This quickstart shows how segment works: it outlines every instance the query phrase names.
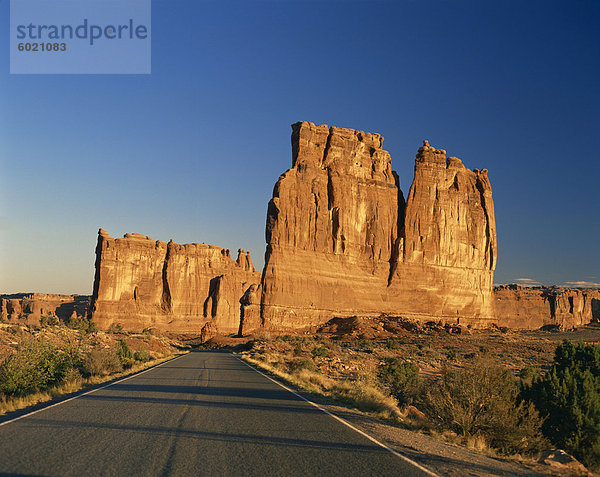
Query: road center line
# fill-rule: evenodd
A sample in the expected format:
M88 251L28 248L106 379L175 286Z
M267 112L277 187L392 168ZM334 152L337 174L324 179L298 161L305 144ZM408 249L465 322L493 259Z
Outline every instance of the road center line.
M285 385L265 374L240 358L236 356L233 356L248 367L291 393L328 415L335 419L349 428L355 431L394 455L400 458L433 477L440 477L439 475L422 466L413 460L403 455L364 432L354 426L345 420L306 398Z

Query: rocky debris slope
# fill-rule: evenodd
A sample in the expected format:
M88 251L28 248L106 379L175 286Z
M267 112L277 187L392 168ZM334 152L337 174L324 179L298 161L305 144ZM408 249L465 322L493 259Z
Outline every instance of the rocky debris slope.
M192 244L180 245L173 242L156 241L139 234L126 234L122 239L113 239L104 230L100 229L96 251L96 270L92 303L92 319L101 328L107 328L114 323L119 323L124 329L135 330L154 328L176 332L199 331L210 321L220 333L237 333L240 321L240 300L251 285L260 283L260 274L254 270L249 253L240 249L236 261L232 260L228 249L205 244Z
M39 324L42 317L54 317L64 322L74 318L83 318L87 316L90 303L90 296L32 293L18 293L20 294L0 295L0 318L2 321L15 322L26 324Z
M399 186L399 178L391 168L391 157L382 148L383 138L377 134L303 122L292 125L292 167L279 178L268 207L266 237L267 243L266 262L262 280L261 315L263 327L272 329L297 328L324 323L335 316L372 315L382 313L397 313L406 316L482 325L494 321L492 281L496 257L495 221L491 189L486 170L469 170L455 157L446 158L445 151L433 148L425 140L416 157L415 178L406 202Z
M600 289L578 289L554 287L522 287L514 284L495 287L494 292L498 322L504 326L519 329L538 329L545 326L555 326L562 329L571 329L593 322L600 322Z

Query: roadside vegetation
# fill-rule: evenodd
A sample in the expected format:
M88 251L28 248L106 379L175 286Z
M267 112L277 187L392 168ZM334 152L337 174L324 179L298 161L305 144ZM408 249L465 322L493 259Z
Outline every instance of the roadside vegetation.
M415 334L397 339L341 339L336 336L285 335L274 338L258 336L241 355L248 361L281 377L307 391L321 394L388 420L399 426L437 436L445 440L490 453L536 457L544 450L560 448L573 455L591 470L600 470L600 345L559 341L550 334L518 336L513 332L498 330L494 332L470 333L455 340L449 333Z
M600 345L596 345L580 343L576 345L567 340L557 347L551 369L543 377L539 377L523 389L522 396L525 401L533 403L545 419L542 425L542 432L553 444L571 453L590 469L596 471L600 470Z
M66 325L55 320L42 318L40 326L0 324L0 415L88 387L142 370L170 358L178 352L177 345L168 338L149 333L135 334L98 332L87 320Z

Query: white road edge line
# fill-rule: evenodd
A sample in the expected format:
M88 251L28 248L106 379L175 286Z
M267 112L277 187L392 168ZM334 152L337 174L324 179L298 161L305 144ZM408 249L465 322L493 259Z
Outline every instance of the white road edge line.
M237 356L233 355L233 356L251 369L298 397L328 415L332 417L349 428L355 431L386 450L396 456L411 464L429 475L433 477L440 477L439 475L426 468L409 458L392 449L368 434L355 427L345 420L306 398L278 381L265 374Z
M166 361L158 365L149 368L141 372L131 375L119 380L100 387L72 397L54 404L42 408L1 423L0 422L0 427L33 415L79 398L93 393L125 381L144 374L165 364L170 363L186 355L186 354L177 357Z

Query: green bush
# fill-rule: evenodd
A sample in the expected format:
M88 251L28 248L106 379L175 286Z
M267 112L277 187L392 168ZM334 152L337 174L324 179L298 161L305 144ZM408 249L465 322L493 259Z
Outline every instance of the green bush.
M134 361L134 354L129 345L125 339L121 339L117 347L117 355L120 361L124 368L128 368L132 366Z
M114 349L103 350L95 349L88 353L88 354L83 360L81 368L82 371L85 376L102 375L111 374L117 372L122 371L123 366Z
M59 324L59 320L58 317L54 316L47 316L43 315L40 319L40 326L43 328L50 326L55 326Z
M328 355L328 349L324 346L315 346L312 351L313 357L318 357L316 356L323 357Z
M107 331L107 332L112 333L121 333L123 332L123 328L121 324L119 323L112 323L109 327Z
M450 429L465 436L483 435L491 446L505 453L532 453L541 449L545 442L540 431L542 421L534 406L530 403L519 402L519 390L510 372L500 367L488 365L484 362L478 362L466 368L459 370L444 369L441 377L426 389L422 398L421 405L426 414L445 429Z
M577 346L566 340L556 348L553 366L544 377L534 380L532 384L523 390L523 396L534 403L542 416L546 418L542 427L543 432L553 444L571 453L592 470L600 469L600 346L580 343Z
M286 363L289 371L292 374L301 370L304 369L315 372L318 372L319 370L311 358L297 358L290 360Z
M400 348L401 347L401 343L399 341L392 339L387 339L387 340L385 344L385 348L392 350L395 350Z
M378 376L381 382L389 389L391 393L398 401L400 405L412 404L420 392L422 382L419 375L419 369L417 365L411 362L404 361L399 358L387 358L385 364L379 365L378 372Z
M145 347L142 347L136 351L133 356L135 360L135 361L144 362L151 361L152 357L150 353Z
M96 324L87 318L85 317L72 317L68 320L67 325L69 328L83 331L86 333L91 333L96 331Z
M519 377L523 385L530 385L534 379L540 377L540 371L537 367L528 366L523 368L519 372Z
M295 347L294 349L294 353L297 355L298 355L302 354L303 350L301 342L298 342Z
M8 357L0 366L0 391L7 395L21 396L45 389L65 379L74 367L79 366L81 358L78 351L73 348L58 348L49 344L31 341L26 343L14 354Z

